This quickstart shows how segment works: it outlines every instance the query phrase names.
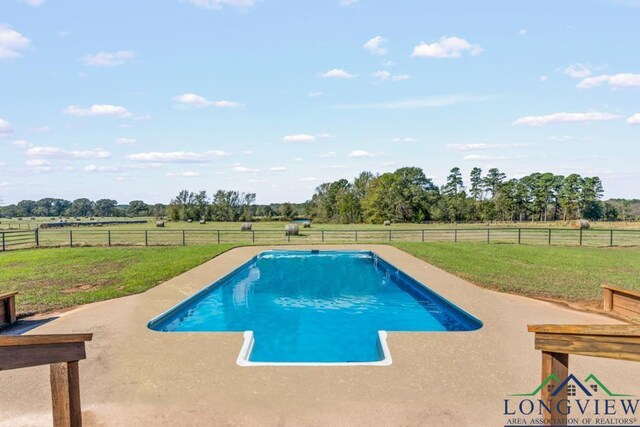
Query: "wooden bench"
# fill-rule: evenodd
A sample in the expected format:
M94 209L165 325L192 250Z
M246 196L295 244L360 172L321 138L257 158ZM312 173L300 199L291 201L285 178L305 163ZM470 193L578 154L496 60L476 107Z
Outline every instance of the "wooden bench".
M546 380L552 373L561 379L567 378L569 371L569 354L617 359L640 362L640 326L636 325L528 325L528 332L535 332L535 349L542 351L542 381ZM562 419L566 425L567 415L558 412L558 405L552 405L550 418L557 421L553 424L562 425ZM552 390L543 387L541 391L541 401L548 402L551 398ZM567 392L566 387L556 395L555 399L567 399Z
M44 365L50 365L50 376L52 400L53 422L54 427L78 427L82 425L78 361L86 359L85 342L92 340L92 334L71 334L67 335L34 335L12 336L0 336L0 371Z
M604 301L604 310L618 314L636 321L640 321L640 292L629 290L614 286L608 285L602 285Z
M16 312L15 297L18 292L9 292L11 293L0 294L0 326L7 324L9 325L15 323L16 319Z

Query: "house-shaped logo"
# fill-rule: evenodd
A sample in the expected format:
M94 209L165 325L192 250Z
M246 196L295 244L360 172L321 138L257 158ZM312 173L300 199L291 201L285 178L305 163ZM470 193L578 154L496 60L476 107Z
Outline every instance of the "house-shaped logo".
M530 397L535 396L544 389L549 393L551 397L556 397L565 390L567 398L580 396L593 397L629 397L634 395L614 393L607 388L593 373L586 377L584 381L580 381L572 374L568 375L563 381L554 374L551 374L534 390L530 393L525 393L513 394L510 396L519 397Z

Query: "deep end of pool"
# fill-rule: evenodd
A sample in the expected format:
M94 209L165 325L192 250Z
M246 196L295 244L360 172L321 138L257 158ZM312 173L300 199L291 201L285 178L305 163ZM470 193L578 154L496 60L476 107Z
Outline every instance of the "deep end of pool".
M277 250L264 251L233 271L149 322L149 329L165 332L244 332L244 342L236 363L242 366L281 365L390 365L392 359L387 343L387 331L462 332L477 330L482 327L482 322L370 251L321 251Z

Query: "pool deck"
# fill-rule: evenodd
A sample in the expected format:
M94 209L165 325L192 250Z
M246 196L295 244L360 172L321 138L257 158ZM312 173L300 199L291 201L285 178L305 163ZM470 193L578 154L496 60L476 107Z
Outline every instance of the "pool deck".
M504 425L503 400L510 394L530 391L540 383L540 353L533 348L533 334L526 332L526 325L543 323L612 324L620 322L604 316L576 311L556 304L485 290L419 260L393 247L373 245L246 247L234 249L142 294L88 305L60 314L58 318L28 332L33 334L94 332L94 338L87 346L88 360L80 362L83 413L85 426L138 425L161 426L198 425L299 426L404 425ZM485 324L479 331L444 333L389 333L388 341L393 359L391 366L316 367L240 367L235 362L243 342L242 333L159 333L146 328L148 321L242 264L257 253L270 248L335 250L344 249L371 250L481 320ZM51 425L49 371L47 366L0 373L0 426ZM640 363L571 356L571 371L581 377L593 372L612 389L640 395Z

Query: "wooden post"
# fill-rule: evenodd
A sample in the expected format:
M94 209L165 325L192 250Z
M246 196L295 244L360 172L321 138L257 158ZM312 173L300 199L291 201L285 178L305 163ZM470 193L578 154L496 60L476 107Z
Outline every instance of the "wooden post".
M612 311L613 309L613 290L609 288L604 287L603 290L603 309L606 311Z
M72 230L69 230L69 243L70 247L73 247L73 239Z
M144 233L145 246L148 246L148 232L146 229Z
M185 230L182 230L182 245L185 246L186 246L186 234Z
M521 228L518 228L518 244L521 244Z
M107 232L108 244L108 246L111 247L111 232L109 229Z
M217 230L217 243L220 244L220 230Z
M422 243L426 242L425 241L425 231L423 228L422 233Z
M389 242L393 241L392 240L392 237L391 230L389 230Z
M610 230L610 242L609 246L612 247L613 247L613 230L614 229Z
M568 354L542 351L542 381L546 380L551 374L555 374L562 382L568 375ZM551 409L549 416L545 416L545 425L549 426L554 425L566 425L567 419L567 415L559 412L557 402L567 398L567 388L565 387L555 396L550 396L555 390L555 388L549 389L544 386L541 392L541 400L548 403L552 398L555 404L548 404ZM560 384L554 384L557 386Z
M551 245L551 228L549 228L548 231L548 244Z
M323 243L324 241L324 230L322 230L321 233L321 239Z
M581 227L579 234L579 245L582 246L583 244L583 230Z
M78 427L82 426L80 398L78 361L70 362L55 363L50 365L51 390L53 409L53 423L54 427Z
M39 247L39 232L37 227L34 232L35 241L36 245L36 247Z
M252 242L255 243L255 230L252 230Z
M458 230L456 229L454 229L454 243L457 243L458 239Z
M487 243L490 243L490 229L487 229Z
M5 251L6 249L5 234L4 232L0 233L2 234L2 251Z

